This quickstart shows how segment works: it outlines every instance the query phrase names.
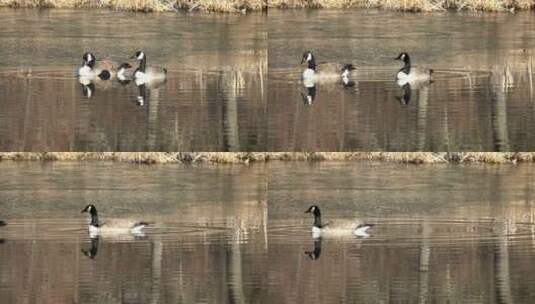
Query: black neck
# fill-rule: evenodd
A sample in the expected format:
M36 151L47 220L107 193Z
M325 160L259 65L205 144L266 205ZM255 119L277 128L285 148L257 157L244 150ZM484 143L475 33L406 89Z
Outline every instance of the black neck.
M84 62L83 66L84 65L85 65L92 69L95 65L95 61L93 60L87 62Z
M138 70L144 73L145 73L146 65L146 58L144 55L143 59L140 60L140 64L139 65Z
M90 225L98 227L99 226L98 215L96 209L93 208L90 213L91 213L91 221Z
M308 61L308 68L314 70L314 71L316 70L316 66L315 61L314 59L310 59L312 60Z
M410 73L411 67L411 62L409 57L407 56L404 61L404 67L399 70L402 71L406 74L408 75Z
M318 209L318 211L314 213L314 226L320 228L322 228L321 218L321 214Z

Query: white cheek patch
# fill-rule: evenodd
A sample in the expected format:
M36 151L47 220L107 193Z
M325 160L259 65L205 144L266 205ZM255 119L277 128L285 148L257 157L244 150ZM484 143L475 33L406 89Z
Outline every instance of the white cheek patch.
M406 59L405 58L405 54L402 54L401 57L402 60Z
M93 60L93 58L91 54L89 53L87 56L87 61L89 62Z
M312 54L310 53L309 52L306 60L309 61L313 60L312 59Z
M144 53L142 52L140 52L139 56L137 58L138 60L142 60L144 57Z

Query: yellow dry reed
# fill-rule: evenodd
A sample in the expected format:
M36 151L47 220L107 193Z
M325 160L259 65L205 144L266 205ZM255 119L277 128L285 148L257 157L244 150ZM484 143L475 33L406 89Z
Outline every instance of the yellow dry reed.
M39 160L44 161L115 161L148 164L189 163L247 164L255 162L282 161L362 161L389 162L413 164L464 164L469 163L492 164L514 164L520 162L535 162L535 152L510 152L506 153L492 152L445 152L441 153L429 152L235 152L121 152L41 152L37 153L27 152L1 152L0 160L25 161Z

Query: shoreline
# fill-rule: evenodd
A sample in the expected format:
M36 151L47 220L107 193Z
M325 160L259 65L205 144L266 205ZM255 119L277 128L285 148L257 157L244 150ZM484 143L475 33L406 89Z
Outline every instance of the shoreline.
M362 161L419 164L500 164L535 163L535 152L171 152L34 152L0 152L0 161L114 161L141 164L165 164L180 163L184 164L199 163L226 164L239 164L262 163L273 161L298 161L313 162L336 161Z
M96 1L78 0L43 0L39 1L33 0L0 0L0 7L17 9L20 8L31 8L46 9L50 8L65 9L107 9L120 11L143 12L198 12L221 13L240 13L244 14L248 12L259 11L267 11L268 0L177 0L173 1L163 0L100 0Z
M68 9L106 9L122 11L145 12L197 12L220 13L238 13L245 14L249 12L266 12L270 9L278 9L282 10L293 9L351 9L356 10L377 9L386 11L417 12L477 11L482 12L508 12L513 13L517 10L522 11L535 10L535 3L531 0L517 0L513 1L493 0L458 0L448 1L426 0L178 0L174 1L162 0L101 0L97 1L77 0L0 0L0 7L13 8L34 8L45 9L49 8Z

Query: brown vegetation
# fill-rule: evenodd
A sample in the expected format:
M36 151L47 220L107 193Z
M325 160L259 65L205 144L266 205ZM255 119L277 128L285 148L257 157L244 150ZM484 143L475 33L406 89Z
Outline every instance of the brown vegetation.
M116 161L150 164L181 163L238 163L247 164L253 162L282 161L373 161L396 162L415 164L460 163L513 164L519 162L535 162L535 152L509 152L505 153L495 152L444 152L440 153L430 152L299 152L175 152L171 153L167 152L37 152L2 152L0 156L0 160L14 160L18 161L31 160L54 161L89 161L93 160Z
M445 0L270 0L270 7L279 8L374 8L418 12L422 11L424 12L450 10L470 10L493 11L514 11L515 9L526 10L535 8L535 3L531 0L453 0L449 1Z
M98 1L92 0L0 0L0 7L33 8L106 8L133 11L152 12L169 12L183 10L191 11L226 12L239 12L244 13L251 10L260 10L266 7L267 3L265 0L178 0L174 1L162 0L102 0Z

